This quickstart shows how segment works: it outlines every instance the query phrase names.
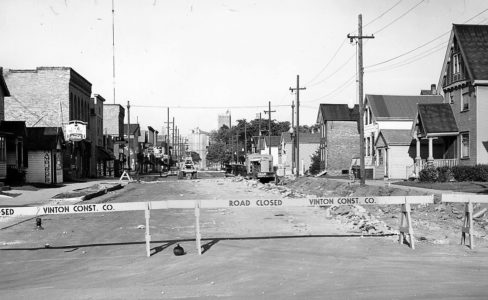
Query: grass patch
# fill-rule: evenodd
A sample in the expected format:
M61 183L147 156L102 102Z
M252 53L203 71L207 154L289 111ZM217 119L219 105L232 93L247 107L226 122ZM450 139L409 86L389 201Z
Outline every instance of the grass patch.
M416 187L423 188L450 191L471 193L484 194L488 194L488 182L438 182L430 183L426 182L404 181L402 182L397 182L392 184L412 187Z

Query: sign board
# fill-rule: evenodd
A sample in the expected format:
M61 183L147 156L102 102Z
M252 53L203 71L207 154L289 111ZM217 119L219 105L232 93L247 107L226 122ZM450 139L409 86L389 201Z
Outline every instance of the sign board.
M161 158L163 155L163 148L161 147L155 147L154 150L154 154L156 158Z
M422 204L433 203L433 196L389 196L387 197L334 197L282 199L260 199L226 200L172 200L141 202L92 204L64 205L33 207L0 207L0 217L7 217L23 216L32 215L61 214L100 213L145 210L146 208L153 209L188 208L194 208L197 206L201 208L262 208L285 207L315 207L335 205L372 205L381 204L385 205L392 204Z
M70 123L66 125L66 131L65 129L66 135L66 139L72 141L80 141L86 139L86 123L81 121L71 121Z

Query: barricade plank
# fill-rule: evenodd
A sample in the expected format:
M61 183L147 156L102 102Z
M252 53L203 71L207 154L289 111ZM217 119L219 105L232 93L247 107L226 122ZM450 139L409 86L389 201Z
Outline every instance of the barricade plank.
M35 207L0 207L0 216L5 217L60 214L99 213L130 211L144 210L148 207L153 210L156 209L167 209L172 208L191 209L195 208L195 201L199 201L201 208L228 208L251 207L255 208L290 207L314 207L338 205L386 205L403 204L407 203L412 204L422 204L433 203L433 195L428 196L404 196L372 197L327 197L276 199L212 200L170 200L143 202L136 202L91 204L59 205Z
M442 202L450 202L465 203L469 202L476 203L483 203L488 204L488 195L481 195L462 193L464 194L442 194Z

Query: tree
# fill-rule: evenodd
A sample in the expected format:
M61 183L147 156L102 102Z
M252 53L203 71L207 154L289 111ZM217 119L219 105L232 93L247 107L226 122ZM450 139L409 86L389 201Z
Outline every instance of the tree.
M201 161L200 155L197 152L191 151L190 154L192 158L193 162L198 163L200 161Z
M309 167L309 171L311 175L315 175L319 173L322 169L322 164L320 158L320 149L316 149L318 150L312 155L311 159L311 163Z
M207 160L213 163L218 163L222 164L229 163L231 159L231 153L228 148L226 144L222 142L214 142L209 145L208 150L206 157Z

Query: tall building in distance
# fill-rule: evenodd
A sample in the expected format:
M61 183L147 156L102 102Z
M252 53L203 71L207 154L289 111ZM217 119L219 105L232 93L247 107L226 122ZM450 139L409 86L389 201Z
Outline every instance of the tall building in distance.
M216 129L220 129L223 125L226 125L229 129L231 126L231 114L229 110L227 110L225 114L219 114L218 117L218 128Z
M209 133L201 130L197 126L197 128L192 130L188 137L188 150L194 152L198 153L201 159L199 163L199 167L203 169L207 167L206 155L207 153L207 148L209 145Z

